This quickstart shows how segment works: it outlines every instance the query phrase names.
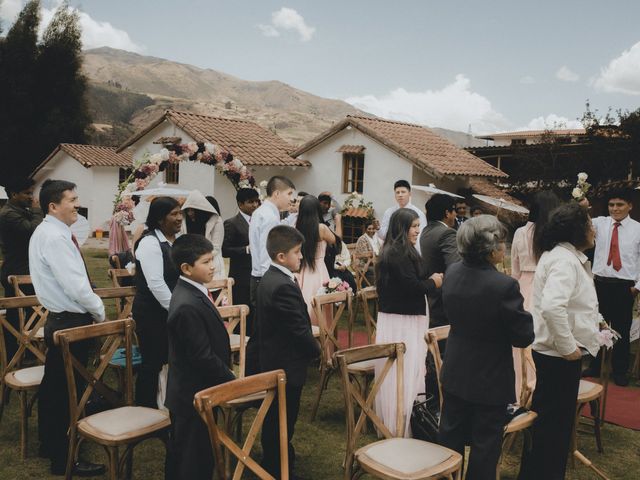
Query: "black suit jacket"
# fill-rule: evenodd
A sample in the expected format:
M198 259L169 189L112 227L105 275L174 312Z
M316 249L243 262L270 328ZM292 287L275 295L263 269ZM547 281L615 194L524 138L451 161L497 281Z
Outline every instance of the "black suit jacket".
M320 350L317 340L313 337L308 310L300 289L285 273L272 265L262 278L258 286L256 315L259 346L259 356L260 368L263 372L279 369L284 369L287 376L287 383L293 386L303 386L306 380L307 368L310 360L320 355Z
M196 415L193 400L195 393L206 388L235 379L230 369L230 345L228 333L217 310L207 296L194 286L180 279L172 293L167 322L169 350L168 356L169 368L167 391L165 404L173 415Z
M251 255L246 252L246 248L249 244L249 225L240 212L235 216L224 221L224 238L222 248L222 256L230 259L229 276L234 278L235 285L244 286L249 286L251 270Z
M489 263L477 265L460 262L450 267L445 276L442 288L445 312L451 325L451 331L447 343L441 379L444 390L467 401L487 405L500 405L515 402L514 370L512 346L523 348L531 344L534 339L532 315L523 309L523 300L517 280L499 272Z
M461 260L457 247L456 238L457 231L448 227L438 221L430 221L427 226L422 232L420 238L420 244L421 254L427 278L434 273L445 273L450 266ZM441 289L437 289L428 296L430 315L430 326L439 326L448 324L442 303L442 294Z

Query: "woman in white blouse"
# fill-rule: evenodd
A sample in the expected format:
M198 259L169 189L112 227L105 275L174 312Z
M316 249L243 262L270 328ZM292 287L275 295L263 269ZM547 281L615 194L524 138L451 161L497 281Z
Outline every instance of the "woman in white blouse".
M519 479L564 479L572 431L575 419L575 409L580 379L582 355L596 356L599 349L598 334L600 317L597 298L589 262L583 252L593 247L595 234L587 210L574 203L561 206L554 211L542 233L540 243L534 243L534 251L543 252L538 261L534 281L532 311L534 322L535 340L532 346L537 375L537 384L533 396L532 410L538 413L538 418L532 428L532 449L524 452Z
M360 255L373 254L374 261L370 262L366 276L369 282L372 284L374 283L374 268L375 260L380 252L381 244L380 240L376 234L376 221L375 219L367 223L365 233L359 237L356 243L355 252L356 255ZM359 258L358 260L361 270L366 264L367 260L364 258Z

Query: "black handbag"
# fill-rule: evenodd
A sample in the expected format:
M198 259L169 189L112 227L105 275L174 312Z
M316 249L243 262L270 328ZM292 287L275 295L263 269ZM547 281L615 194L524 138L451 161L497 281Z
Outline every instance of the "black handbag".
M414 403L411 414L410 422L413 438L430 442L437 442L440 415L438 402L432 394L420 393Z

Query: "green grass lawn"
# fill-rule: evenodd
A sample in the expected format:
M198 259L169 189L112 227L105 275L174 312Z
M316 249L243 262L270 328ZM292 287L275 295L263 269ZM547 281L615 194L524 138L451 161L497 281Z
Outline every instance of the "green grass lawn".
M345 447L344 407L341 387L337 377L331 379L328 390L323 394L317 419L312 423L309 419L311 407L319 378L317 369L310 368L308 381L303 394L301 408L294 439L297 454L296 471L304 479L340 479L343 475L341 466ZM29 457L24 462L20 459L19 440L19 407L16 395L12 396L10 404L5 410L0 427L0 480L19 479L27 480L57 478L49 475L48 462L37 457L37 421L35 412L29 423ZM580 435L579 440L580 450L612 479L637 479L640 471L640 432L606 424L603 429L604 454L597 453L592 435ZM135 449L134 479L162 479L164 474L164 448L159 440L150 440ZM98 286L108 286L106 252L98 250L86 250L85 255L92 279ZM518 471L520 446L518 442L510 455L506 457L502 470L502 479L515 479ZM568 472L567 479L585 479L598 478L590 470L578 464L575 469ZM85 456L99 462L106 461L103 450L93 446L89 446ZM253 411L245 415L245 424L250 421ZM110 304L109 312L113 313L113 308ZM259 451L259 441L255 448Z

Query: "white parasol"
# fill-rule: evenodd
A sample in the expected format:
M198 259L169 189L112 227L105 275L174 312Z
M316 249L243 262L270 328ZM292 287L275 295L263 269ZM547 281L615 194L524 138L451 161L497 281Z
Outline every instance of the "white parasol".
M83 245L89 237L90 233L90 226L87 218L79 214L78 213L78 218L70 227L71 231L75 236L79 244L79 245Z
M426 186L418 185L412 185L411 188L417 190L425 192L432 195L435 194L445 194L455 198L459 198L464 199L464 197L444 190L439 189L432 183Z
M490 205L497 207L498 211L497 214L501 210L505 210L521 214L528 214L529 210L526 208L509 201L488 196L479 194L472 194L475 198Z
M123 192L121 196L140 196L141 198L154 197L165 197L184 198L188 197L191 192L190 190L182 189L172 187L163 186L131 192Z

